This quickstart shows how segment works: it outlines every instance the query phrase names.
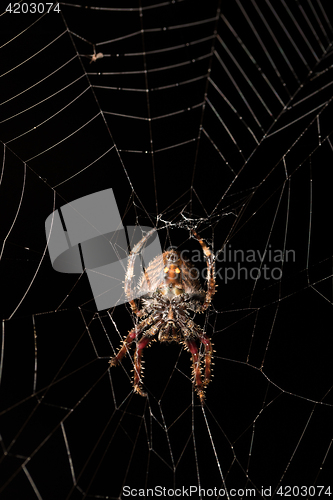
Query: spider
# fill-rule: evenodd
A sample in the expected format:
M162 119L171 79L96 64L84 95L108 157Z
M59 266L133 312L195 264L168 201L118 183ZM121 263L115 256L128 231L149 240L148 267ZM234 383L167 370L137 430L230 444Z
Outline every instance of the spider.
M157 333L159 342L169 342L174 341L181 344L191 353L192 359L193 381L194 387L202 404L205 398L205 389L211 378L212 344L205 332L191 319L190 312L201 313L208 308L216 291L213 253L197 233L192 231L193 235L201 246L207 263L207 292L202 289L198 278L191 277L192 263L182 258L180 253L174 249L166 251L152 261L142 275L138 285L140 291L142 308L140 309L133 298L131 287L133 276L135 259L155 229L146 234L132 250L129 257L124 287L125 292L130 304L132 311L140 320L129 332L118 352L110 361L110 366L116 366L126 354L131 343L135 340L136 344L134 359L134 391L142 396L147 396L142 387L142 359L143 351L151 342ZM204 375L202 380L201 363L197 345L197 339L204 347Z
M89 55L90 59L90 64L97 61L99 59L103 58L104 56L104 54L100 52L98 53L97 54L94 48L94 55L93 53L90 57Z

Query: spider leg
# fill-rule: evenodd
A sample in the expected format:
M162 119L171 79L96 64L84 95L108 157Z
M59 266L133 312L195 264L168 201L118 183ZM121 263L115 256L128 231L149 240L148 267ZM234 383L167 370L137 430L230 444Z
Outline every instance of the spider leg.
M134 391L141 395L145 397L147 394L143 391L141 383L142 381L142 361L143 349L148 346L148 345L152 340L154 336L158 331L164 322L163 320L160 320L150 328L142 337L138 342L136 348L134 358L134 382L133 380Z
M203 334L200 340L204 344L205 348L205 364L204 377L203 386L207 386L211 380L211 365L212 361L213 351L212 345L210 339L205 335L207 334Z
M195 388L198 395L202 404L204 403L205 395L204 390L204 386L202 382L201 376L201 372L199 356L198 349L195 340L185 340L185 343L189 350L192 356L193 368L193 376Z
M132 294L131 285L134 274L134 265L135 259L147 241L150 237L156 230L155 227L145 235L133 248L131 252L129 257L125 280L124 289L133 313L140 317L143 314L139 311L135 301Z
M117 366L122 359L126 355L129 345L134 341L144 328L152 323L153 319L149 316L143 320L137 325L132 329L130 331L125 339L124 338L123 344L116 356L112 357L109 362L111 366Z
M201 246L204 253L206 257L207 265L207 289L204 303L200 306L200 310L202 311L206 310L209 306L214 295L216 291L215 273L214 264L214 256L210 249L199 235L194 231L192 231L193 236L195 237Z

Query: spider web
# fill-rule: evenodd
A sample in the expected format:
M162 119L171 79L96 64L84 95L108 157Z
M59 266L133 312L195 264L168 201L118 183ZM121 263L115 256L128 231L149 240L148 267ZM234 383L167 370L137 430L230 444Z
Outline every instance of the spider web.
M328 498L332 492L332 382L330 337L332 306L331 184L329 178L333 157L332 128L332 31L328 2L312 0L294 2L261 0L226 2L180 1L87 1L83 4L60 2L60 12L24 13L23 2L17 2L19 13L1 12L1 191L2 337L0 365L1 423L1 498L49 499L122 498L136 496L191 496L195 498L279 498L287 495ZM189 353L177 344L154 344L144 353L146 399L132 393L132 358L128 355L120 367L109 369L108 361L134 322L127 304L97 312L86 274L59 274L51 268L43 224L49 214L70 201L112 187L124 225L155 226L164 249L171 245L194 254L199 247L189 234L194 227L215 252L218 290L208 313L195 318L213 340L215 351L214 377L207 389L207 403L202 407L192 388ZM203 275L205 263L198 259L197 266Z

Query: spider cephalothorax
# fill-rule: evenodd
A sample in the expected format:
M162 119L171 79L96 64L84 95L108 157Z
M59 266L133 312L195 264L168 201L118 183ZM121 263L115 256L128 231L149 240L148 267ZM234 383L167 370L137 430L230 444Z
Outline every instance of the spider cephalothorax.
M130 256L125 281L125 292L129 300L132 310L141 320L127 335L117 355L110 360L111 367L117 365L126 353L130 344L136 339L136 348L134 358L134 390L142 396L146 395L142 388L142 356L143 350L153 339L157 333L160 342L169 342L174 341L182 344L191 352L193 365L193 383L202 403L205 396L204 390L211 378L212 343L205 333L190 317L190 312L203 312L208 308L215 291L214 260L212 252L200 237L195 232L191 233L199 241L207 262L207 291L202 290L198 279L193 273L193 266L189 261L185 261L176 250L168 250L151 262L141 278L138 287L140 291L142 308L138 309L136 302L132 299L131 286L133 278L134 260L154 230L146 234L133 249ZM201 363L196 340L200 341L204 347L204 375L202 380L201 371Z

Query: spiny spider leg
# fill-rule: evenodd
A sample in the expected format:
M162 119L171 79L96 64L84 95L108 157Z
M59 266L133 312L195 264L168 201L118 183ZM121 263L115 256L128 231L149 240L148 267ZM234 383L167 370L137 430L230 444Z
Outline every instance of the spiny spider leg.
M126 354L129 346L138 336L145 327L152 324L155 320L150 316L143 320L137 325L132 329L130 331L127 336L123 341L123 344L116 356L112 357L109 362L111 366L117 366L118 364Z
M145 333L137 344L134 357L134 391L138 393L142 396L148 395L143 391L141 384L142 376L141 378L142 364L142 359L143 351L153 339L154 335L158 332L164 321L160 320L155 324Z
M211 380L211 363L213 352L213 350L211 342L208 337L204 333L200 339L203 344L204 344L205 348L205 364L204 379L203 383L205 387L208 385Z
M216 291L215 275L214 264L214 256L210 249L199 235L193 230L192 233L197 240L199 242L206 257L207 265L207 289L206 293L205 300L201 307L201 311L205 311L209 306Z
M140 317L142 315L142 311L139 311L135 301L132 297L133 297L131 287L132 280L134 275L134 264L136 256L138 255L147 241L150 237L156 230L155 228L150 231L135 245L131 251L128 262L127 270L125 280L124 289L130 305L133 313Z
M185 343L192 355L193 367L194 384L201 401L202 403L205 397L204 390L211 380L211 367L213 351L211 341L207 336L191 319L178 321L181 325L184 333L186 333L189 338L185 339ZM204 367L205 365L204 374L204 379L202 383L200 359L196 342L193 337L194 336L204 345L205 349L204 358L205 356Z
M201 371L199 355L197 346L195 340L185 340L185 343L189 350L192 356L193 370L193 375L195 388L200 399L201 403L203 403L205 398L204 387L201 378Z

